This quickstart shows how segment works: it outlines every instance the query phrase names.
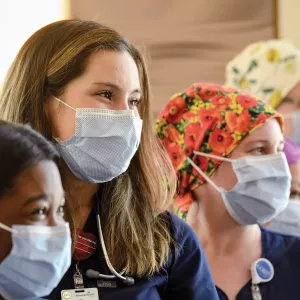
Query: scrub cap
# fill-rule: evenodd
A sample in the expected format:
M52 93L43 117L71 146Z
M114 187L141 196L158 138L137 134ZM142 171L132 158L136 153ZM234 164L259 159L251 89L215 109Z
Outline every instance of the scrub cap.
M267 102L272 108L277 108L290 91L300 82L300 50L291 42L283 40L269 40L252 44L248 46L227 64L225 76L225 85L235 88L243 89L256 96L260 99Z
M205 182L201 175L195 170L191 166L186 157L191 158L200 169L210 176L215 172L221 162L215 159L194 155L192 151L197 151L225 157L229 155L241 142L245 137L264 124L268 119L277 118L282 129L282 117L266 104L245 92L215 84L198 83L192 85L182 92L174 95L164 107L157 120L155 130L157 136L165 148L171 160L177 174L179 185L179 189L178 194L174 202L176 213L184 220L188 210L193 200L192 191Z

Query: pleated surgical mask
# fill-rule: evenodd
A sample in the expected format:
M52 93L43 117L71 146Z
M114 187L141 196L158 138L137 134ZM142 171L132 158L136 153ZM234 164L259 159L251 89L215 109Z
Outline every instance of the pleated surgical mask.
M12 228L0 223L1 230L5 230L12 233L12 250L8 255L0 264L0 294L7 300L25 300L48 295L56 287L71 264L71 236L68 222L66 224L55 226L12 225Z
M300 237L300 199L291 199L288 204L288 205L284 211L274 218L268 227L270 229L277 232L290 235L294 235Z
M291 176L285 155L281 153L259 156L246 156L236 159L231 159L208 154L200 152L194 152L194 154L224 161L232 163L232 167L237 179L237 183L232 189L228 191L216 185L190 158L187 158L192 166L199 172L201 176L217 190L221 195L227 210L234 220L242 225L259 224L263 224L271 220L285 209L288 204L291 184Z
M57 149L71 171L77 178L87 182L96 183L108 182L122 174L128 169L129 165L139 146L142 129L142 120L137 116L133 110L111 110L91 108L80 108L76 109L55 97L54 98L58 101L76 112L76 124L75 133L69 140L63 141L56 138L57 144Z

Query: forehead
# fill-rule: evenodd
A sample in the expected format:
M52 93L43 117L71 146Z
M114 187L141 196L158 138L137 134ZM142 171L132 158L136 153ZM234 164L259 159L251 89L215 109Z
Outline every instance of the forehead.
M42 161L36 165L28 168L15 179L13 191L8 197L9 199L11 196L16 200L12 202L16 205L16 201L22 204L32 197L36 197L45 194L51 195L51 199L56 199L63 194L63 190L60 175L58 169L54 162L50 161Z
M122 52L110 50L109 51L98 51L94 53L88 58L87 63L86 69L84 73L80 78L86 82L91 84L95 82L110 83L117 85L121 88L125 90L129 90L140 89L140 83L139 74L137 66L135 62L131 56L127 51Z
M277 120L275 119L268 119L262 126L255 130L255 131L245 138L241 144L242 145L250 142L261 141L265 141L271 144L275 144L280 143L283 139L283 134L280 126Z

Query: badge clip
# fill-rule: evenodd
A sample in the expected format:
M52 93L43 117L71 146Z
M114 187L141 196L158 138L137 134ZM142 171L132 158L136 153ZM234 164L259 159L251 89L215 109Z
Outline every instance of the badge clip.
M83 289L84 287L83 277L78 265L78 261L75 266L75 268L76 268L74 273L73 276L74 285L75 289Z
M268 260L264 258L259 258L261 259L256 260L251 266L252 284L258 284L271 281L273 279L274 275L274 268L271 262Z

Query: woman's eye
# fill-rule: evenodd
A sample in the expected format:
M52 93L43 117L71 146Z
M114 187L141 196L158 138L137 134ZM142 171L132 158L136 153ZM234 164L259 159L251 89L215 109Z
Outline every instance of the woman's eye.
M290 192L290 198L300 198L300 191L299 191L294 190Z
M58 214L62 216L64 216L64 205L63 205L59 206L59 207L57 211L57 215Z
M130 105L133 106L137 107L140 103L142 101L139 99L134 99L130 100Z
M31 215L38 216L42 216L47 215L47 208L45 207L41 207L39 208L38 208L32 211Z
M262 147L259 147L252 149L250 152L257 154L263 154L264 152L264 148Z
M107 100L112 100L113 94L111 91L103 91L105 92L101 92L96 95L98 95L102 97L109 99Z

